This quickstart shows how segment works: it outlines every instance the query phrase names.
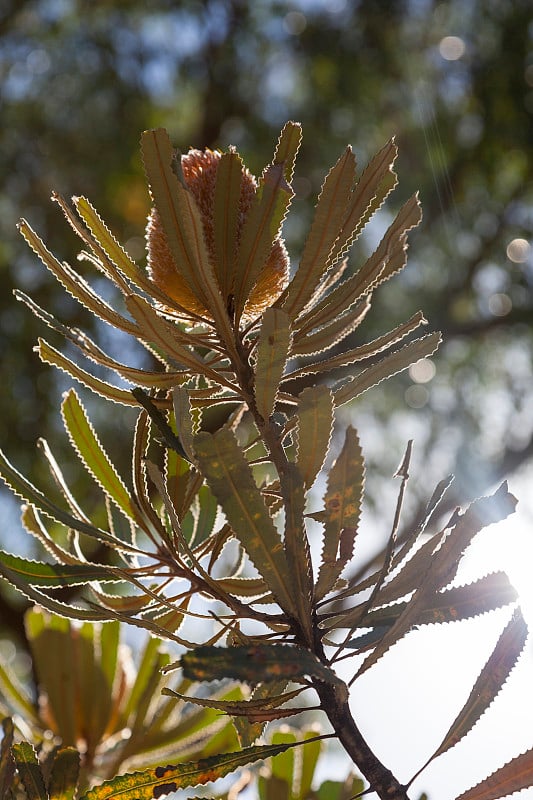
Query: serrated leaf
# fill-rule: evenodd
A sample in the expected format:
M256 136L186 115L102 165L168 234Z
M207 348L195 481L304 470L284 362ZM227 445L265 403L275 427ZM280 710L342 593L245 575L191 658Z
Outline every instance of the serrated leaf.
M505 482L493 495L479 499L470 505L468 509L459 519L434 555L431 568L422 577L413 597L403 612L382 639L374 651L365 661L357 674L362 674L380 659L385 652L397 642L409 631L424 609L431 605L434 595L450 583L454 579L461 557L475 535L486 525L503 520L514 511L516 500L508 491Z
M286 375L284 381L294 380L308 374L321 373L344 367L363 359L373 357L377 355L400 341L415 330L421 325L427 324L422 312L418 312L408 320L382 336L368 343L315 363L308 364ZM312 348L313 344L314 334L302 340L302 346L306 347L309 339ZM294 352L300 352L299 346ZM321 335L323 331L319 331L317 335Z
M396 182L396 177L393 171L393 165L397 155L397 146L392 138L371 160L364 170L352 193L343 224L329 258L330 263L333 264L343 257L362 229L369 217L369 212L374 213L394 187ZM384 189L379 191L383 183Z
M293 193L284 176L284 168L282 164L273 164L266 169L260 181L256 194L254 203L247 216L243 227L237 259L237 267L235 279L235 317L237 324L240 319L251 291L256 283L272 249L273 243L278 234Z
M130 391L120 389L107 382L97 378L86 371L54 348L47 342L40 338L38 341L38 353L40 358L43 362L51 365L57 367L76 380L99 395L113 402L128 406L135 406L137 404Z
M222 154L217 168L214 201L214 239L216 271L223 298L227 301L233 287L235 276L237 245L237 235L239 220L239 209L243 171L243 164L238 152L231 151Z
M275 151L273 162L275 164L282 164L284 167L284 175L287 182L291 182L293 175L295 161L302 139L302 131L301 124L289 120L284 126L280 134Z
M49 800L74 800L76 793L80 767L80 753L74 748L68 748L61 748L55 755L49 781Z
M355 330L364 320L370 308L370 300L364 299L348 311L339 315L329 314L332 309L328 309L328 315L333 317L332 321L313 332L306 330L305 335L298 331L295 336L292 351L293 355L309 356L318 354L337 344L344 338Z
M66 430L73 445L86 468L105 492L125 515L134 521L138 519L139 512L132 500L130 494L100 442L88 418L85 410L76 392L72 388L65 395L61 406L61 410Z
M200 646L184 654L180 660L184 676L192 680L203 681L221 680L228 678L255 684L265 681L296 680L305 676L314 677L331 684L338 684L339 680L331 669L325 665L310 651L298 646L275 644L262 645L223 647Z
M163 689L162 694L167 696L176 697L186 702L203 707L216 709L230 716L247 718L251 724L264 723L292 716L308 709L296 708L279 708L286 702L300 694L301 689L286 694L281 696L269 697L263 699L242 701L228 700L219 700L212 698L203 698L183 695L170 689Z
M40 765L35 750L31 744L27 742L13 744L12 751L18 773L24 786L26 792L27 800L48 800L48 797Z
M52 519L89 536L123 550L130 550L128 546L108 533L77 518L54 504L41 492L17 471L0 450L0 475L4 481L19 497L35 506Z
M435 332L414 340L393 353L389 354L373 366L369 367L356 376L334 390L335 405L340 406L352 400L374 386L404 370L422 358L426 358L432 355L438 347L441 341L441 334Z
M329 388L323 385L308 387L301 392L298 399L298 408L297 415L298 419L297 462L305 488L309 489L313 484L325 461L328 451L332 433L334 408L333 403L333 396Z
M22 558L0 550L0 572L8 579L15 574L32 585L38 587L58 588L83 584L92 580L111 581L117 582L118 578L112 575L110 567L102 567L96 564L76 565L50 564Z
M226 516L231 527L256 567L261 573L274 597L284 610L294 616L295 610L294 600L288 588L289 569L283 551L283 544L256 485L249 465L232 432L225 427L213 434L202 432L195 437L194 448L200 469Z
M298 269L288 288L283 307L292 319L295 319L311 298L326 269L328 257L340 231L355 178L356 162L351 147L347 147L344 153L330 170L324 181L318 200L309 234L305 244Z
M436 593L425 608L421 610L415 624L422 625L446 623L459 621L480 615L502 607L516 601L518 595L505 573L497 572L485 576L470 584L452 588ZM390 603L384 607L365 613L366 603L361 604L339 616L334 618L334 627L374 627L383 625L389 628L407 607L409 601L396 603L392 601L417 589L422 571L413 570L411 583L408 588L404 585L404 590L399 592L395 591L394 595L378 593L376 603ZM425 569L431 569L429 562ZM351 643L345 646L351 647Z
M61 264L46 247L42 241L25 220L21 220L18 226L19 230L31 248L67 291L72 296L97 316L117 328L135 336L139 333L136 325L119 314L95 293L85 280L66 263Z
M259 745L246 748L240 751L218 755L192 762L162 766L140 772L119 776L90 790L79 800L149 800L156 799L184 787L201 785L217 780L245 765L269 758L282 752L292 745Z
M329 472L326 492L323 499L324 505L323 523L324 527L321 565L338 563L340 569L338 575L327 568L319 572L315 594L318 599L324 597L332 587L344 567L353 554L353 545L360 519L364 487L365 469L362 452L357 432L352 426L348 426L342 450ZM344 530L350 531L350 536L344 535L344 553L340 554L341 535Z
M498 800L526 788L533 786L533 748L516 757L494 772L490 776L459 796L455 800Z
M274 308L267 308L263 314L261 327L258 339L255 372L255 397L257 408L264 420L268 420L274 411L278 390L290 352L291 342L291 333L289 317L285 312Z
M414 777L418 776L434 759L451 749L467 735L496 698L510 674L524 648L528 633L527 626L524 620L520 609L516 609L511 619L500 636L492 653L478 677L465 704L452 724L440 745L423 767Z

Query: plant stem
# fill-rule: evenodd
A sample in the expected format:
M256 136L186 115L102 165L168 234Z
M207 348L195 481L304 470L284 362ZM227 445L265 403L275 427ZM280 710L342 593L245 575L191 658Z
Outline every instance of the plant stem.
M326 714L332 726L337 737L354 763L370 784L370 789L376 793L381 800L409 800L406 787L400 784L390 770L383 765L368 745L358 728L349 708L348 697L348 688L344 682L333 685L316 680L312 683L320 699L322 709Z

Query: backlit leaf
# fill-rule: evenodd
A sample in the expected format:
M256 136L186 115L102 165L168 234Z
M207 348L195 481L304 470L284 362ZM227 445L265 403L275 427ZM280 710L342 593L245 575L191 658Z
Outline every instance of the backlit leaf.
M26 559L4 552L0 550L0 572L7 580L15 574L34 586L56 588L83 584L92 580L117 581L117 578L112 576L110 567L102 567L96 564L76 565L50 564Z
M497 800L529 787L533 786L533 748L513 759L479 783L459 796L455 800Z
M338 315L334 313L334 309L330 306L327 316L332 320L327 324L322 326L312 333L309 328L304 332L300 331L295 334L292 351L294 355L300 355L305 356L318 354L337 344L359 326L365 318L370 308L370 302L365 299L343 314L345 304L343 299L341 311Z
M308 387L301 392L298 399L298 409L297 413L298 421L297 461L304 485L307 489L312 486L325 461L328 452L333 426L333 397L330 389L323 385Z
M217 168L214 201L214 233L215 259L217 275L223 298L227 299L231 292L234 285L237 247L237 234L239 218L239 207L243 174L243 163L238 153L231 151L222 154Z
M431 356L439 346L442 336L438 333L432 333L423 337L416 339L394 352L384 357L374 365L364 370L356 376L334 390L335 405L340 406L352 400L372 387L406 369L412 364L423 358Z
M356 160L349 146L325 178L318 200L312 225L302 253L298 269L287 290L287 295L282 306L289 315L294 320L311 298L326 269L328 256L340 231L355 178Z
M260 181L254 204L249 212L244 225L238 255L238 267L236 271L235 290L235 304L236 320L239 321L249 296L272 249L273 243L278 234L293 193L284 176L284 168L282 164L273 164L266 169Z
M275 151L273 162L275 164L283 164L284 168L284 175L287 182L290 183L293 175L295 161L300 145L302 137L302 131L301 124L289 120L284 126L280 134Z
M262 322L258 340L255 370L255 396L257 408L264 420L268 420L274 410L279 385L289 356L291 343L291 334L289 318L283 311L273 308L267 308L262 317Z
M338 680L334 672L326 666L309 650L296 646L277 644L229 647L213 647L203 646L195 648L181 657L180 662L185 677L199 681L209 681L230 678L254 684L265 681L296 680L305 676L315 677L327 683L337 684Z
M55 754L49 781L49 800L74 800L76 793L80 767L80 754L74 747L62 748Z
M233 530L254 564L261 573L277 601L283 609L294 615L295 611L294 601L289 590L289 570L283 551L283 544L256 485L249 465L232 432L223 427L213 435L203 431L195 437L195 452L202 473L221 506Z
M324 525L323 544L321 564L339 563L339 574L352 556L353 544L359 523L362 506L365 470L361 448L356 430L349 425L346 431L343 447L338 457L329 472L326 492L324 496L324 512L322 520ZM321 568L315 591L317 598L322 598L330 590L338 575L332 576L331 570L324 573ZM339 554L342 530L349 530L351 546L345 547L346 553Z
M31 744L27 742L13 744L12 751L16 766L22 782L25 788L27 800L48 800L48 797L40 765L35 750Z
M4 798L8 798L15 770L11 749L13 743L14 731L13 722L11 718L7 717L2 720L2 738L0 744L0 797Z
M292 745L256 745L236 752L217 755L194 762L187 762L175 765L161 766L140 772L119 776L90 790L79 800L148 800L157 799L184 787L202 785L219 779L241 767L277 755Z
M61 407L62 414L65 426L70 439L80 458L90 473L123 513L134 521L139 513L131 499L130 494L102 446L88 418L85 410L76 392L71 389L65 394Z
M163 689L161 694L179 698L186 702L208 708L214 708L230 716L247 718L250 723L263 723L292 716L306 709L292 707L288 708L279 708L286 702L300 694L301 689L283 695L254 700L241 701L229 700L218 700L211 697L206 698L186 696L169 689Z
M439 747L418 773L416 777L437 757L456 745L475 725L492 703L502 688L522 652L528 635L527 626L519 609L517 609L501 635L492 653L478 677L465 704L451 726Z

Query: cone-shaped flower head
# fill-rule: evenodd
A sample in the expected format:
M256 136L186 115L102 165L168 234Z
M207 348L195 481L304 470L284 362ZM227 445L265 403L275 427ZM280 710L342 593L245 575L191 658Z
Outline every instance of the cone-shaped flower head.
M158 211L154 206L149 214L146 234L150 277L165 293L183 308L208 319L212 315L188 284L173 256ZM215 240L215 200L217 177L222 155L219 151L191 149L181 160L183 177L194 198L201 215L204 237L211 265L216 277L220 276ZM255 318L277 299L287 284L289 272L289 260L283 240L278 236L274 241L270 252L246 303L244 317ZM237 259L245 223L254 204L258 183L246 167L242 167L233 258ZM227 305L233 290L229 285L224 299Z

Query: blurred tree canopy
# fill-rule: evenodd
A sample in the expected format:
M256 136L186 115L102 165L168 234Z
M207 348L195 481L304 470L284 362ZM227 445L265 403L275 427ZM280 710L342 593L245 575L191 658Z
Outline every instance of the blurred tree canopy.
M410 238L410 264L387 288L361 334L366 341L421 307L433 328L442 329L446 341L434 361L393 380L351 409L365 448L370 472L390 479L408 438L415 437L418 456L414 492L427 497L437 480L450 470L458 474L456 502L477 496L494 481L532 460L533 318L533 18L530 0L391 0L385 4L364 0L310 0L246 2L242 0L164 1L0 0L0 173L3 177L0 199L0 340L4 389L0 395L0 440L5 451L37 482L41 471L35 440L45 436L62 462L74 464L58 413L58 397L66 385L63 376L41 364L31 349L45 328L11 294L17 286L65 322L81 326L102 342L108 330L90 331L91 322L27 249L15 230L19 216L27 218L59 258L74 261L79 248L50 192L87 195L135 259L144 262L144 228L149 201L137 146L142 129L163 125L180 149L236 146L252 169L259 172L270 157L281 126L288 118L303 122L304 142L297 165L293 221L285 231L289 252L295 258L323 176L350 141L361 165L393 135L398 139L400 185L375 224L385 226L391 214L413 191L420 190L425 221ZM98 401L92 414L103 440L115 442L114 459L127 452L127 412ZM351 265L371 249L378 232L371 228L352 253ZM17 613L10 617L7 603L2 620L16 630ZM0 493L1 509L13 508L7 492ZM368 489L376 500L381 489L378 479ZM132 350L130 363L140 356Z

